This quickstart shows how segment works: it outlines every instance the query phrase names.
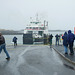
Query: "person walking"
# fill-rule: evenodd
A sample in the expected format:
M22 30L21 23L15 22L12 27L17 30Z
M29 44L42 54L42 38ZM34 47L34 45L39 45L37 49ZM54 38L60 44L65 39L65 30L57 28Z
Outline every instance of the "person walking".
M13 39L14 45L15 46L17 46L17 37L15 35Z
M66 31L63 36L62 36L64 48L65 54L68 54L68 38L67 40L68 36Z
M53 34L49 35L49 38L50 48L52 47L52 41L53 35L51 35Z
M70 55L73 55L74 53L73 47L74 39L75 38L73 32L72 34L71 30L68 30L68 42L70 51Z
M10 57L6 49L5 39L1 32L0 33L0 54L2 52L2 48L3 49L7 57L6 59L9 60L10 58Z
M55 35L56 39L56 47L58 42L58 46L59 44L59 40L60 36L57 34Z

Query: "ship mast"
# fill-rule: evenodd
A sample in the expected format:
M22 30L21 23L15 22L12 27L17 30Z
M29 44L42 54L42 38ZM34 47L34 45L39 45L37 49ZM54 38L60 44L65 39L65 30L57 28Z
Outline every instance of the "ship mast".
M36 16L36 21L38 21L38 13Z

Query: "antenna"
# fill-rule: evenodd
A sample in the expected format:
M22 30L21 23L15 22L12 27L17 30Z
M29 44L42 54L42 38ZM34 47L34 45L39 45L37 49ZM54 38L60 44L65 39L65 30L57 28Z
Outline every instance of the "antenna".
M36 16L36 21L38 21L38 13Z

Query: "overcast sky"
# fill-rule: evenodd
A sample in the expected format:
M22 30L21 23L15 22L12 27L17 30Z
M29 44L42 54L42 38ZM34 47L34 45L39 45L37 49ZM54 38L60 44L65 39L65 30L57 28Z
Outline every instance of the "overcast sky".
M35 16L38 12L38 16L42 19L48 21L49 25L48 24L49 28L49 29L54 30L58 29L67 30L69 29L74 30L75 24L75 0L0 0L0 29L7 29L18 30L25 29L25 26L29 23L30 19L30 17L35 17Z

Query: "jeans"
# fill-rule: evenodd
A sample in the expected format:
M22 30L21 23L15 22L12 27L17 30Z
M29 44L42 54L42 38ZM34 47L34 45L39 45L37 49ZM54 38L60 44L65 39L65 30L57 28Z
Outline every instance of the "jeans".
M2 52L2 48L3 49L7 57L7 58L11 58L10 57L6 49L6 45L5 44L1 44L3 45L0 45L0 54Z
M68 53L68 50L66 46L64 46L65 53Z

